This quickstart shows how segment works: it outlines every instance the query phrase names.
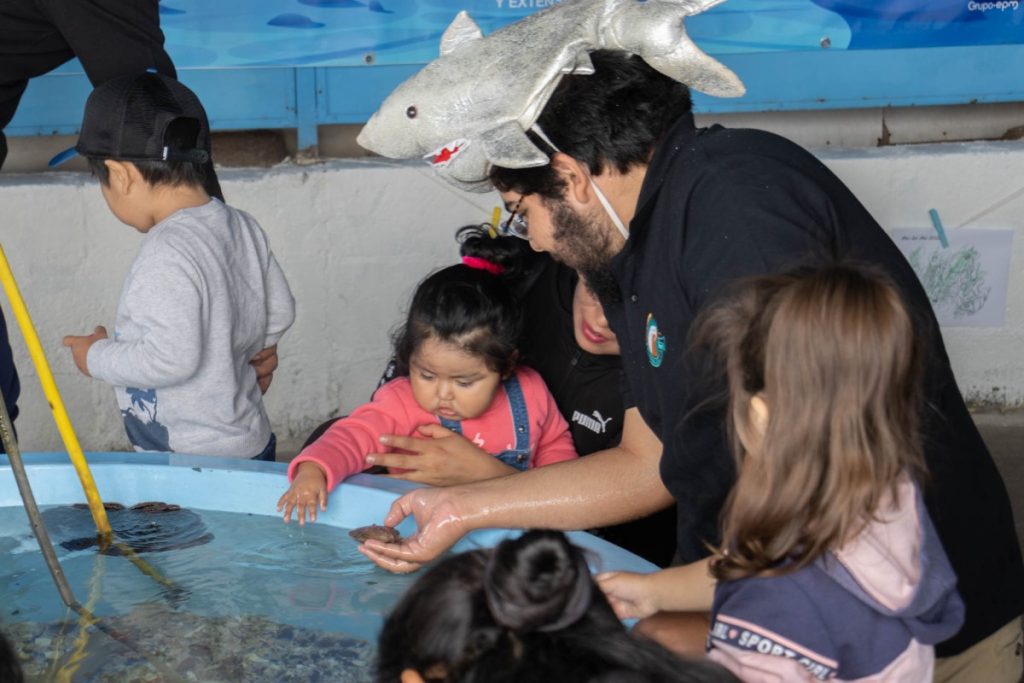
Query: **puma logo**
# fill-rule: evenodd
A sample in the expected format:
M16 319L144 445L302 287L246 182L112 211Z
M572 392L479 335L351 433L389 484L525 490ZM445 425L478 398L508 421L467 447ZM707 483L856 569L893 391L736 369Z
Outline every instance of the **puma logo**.
M578 411L574 411L572 417L572 422L576 423L598 434L602 434L606 432L607 425L613 418L603 418L599 411L594 410L592 416L586 415Z

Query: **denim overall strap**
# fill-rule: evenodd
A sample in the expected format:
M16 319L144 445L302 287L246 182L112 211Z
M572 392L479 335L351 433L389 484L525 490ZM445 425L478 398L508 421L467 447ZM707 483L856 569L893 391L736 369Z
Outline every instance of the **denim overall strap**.
M530 458L530 432L529 417L523 392L518 378L514 375L502 383L509 401L511 416L515 433L515 441L514 450L504 451L496 456L503 462L520 470L528 469Z
M462 428L460 420L453 420L438 416L439 423L447 429L457 434L462 435Z

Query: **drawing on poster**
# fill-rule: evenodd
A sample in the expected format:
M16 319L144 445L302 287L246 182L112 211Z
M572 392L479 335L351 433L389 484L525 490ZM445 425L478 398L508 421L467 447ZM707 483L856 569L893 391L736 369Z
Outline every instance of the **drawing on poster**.
M998 326L1003 324L1008 285L1010 250L1013 232L1009 230L955 230L948 233L948 247L944 247L933 229L899 229L892 232L893 238L910 263L925 289L940 323L945 326Z
M983 269L978 251L972 246L956 250L944 249L930 251L925 264L925 247L917 246L909 256L909 261L924 285L934 306L938 309L947 310L955 318L976 314L987 302L991 289L986 280L987 272Z

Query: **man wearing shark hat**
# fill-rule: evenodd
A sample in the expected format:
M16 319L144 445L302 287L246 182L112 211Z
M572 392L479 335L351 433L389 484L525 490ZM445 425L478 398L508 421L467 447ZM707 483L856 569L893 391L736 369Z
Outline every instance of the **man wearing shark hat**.
M925 500L957 575L968 615L961 633L938 647L937 680L1018 682L1021 674L1020 615L1024 608L1024 570L1006 489L960 395L928 300L912 269L870 214L825 166L796 144L759 130L695 129L687 88L664 74L664 69L620 52L590 52L583 71L560 76L539 113L504 129L514 140L462 138L437 167L443 177L471 190L496 185L513 216L505 226L582 273L602 298L609 321L622 346L628 409L620 447L564 465L467 486L419 490L399 498L384 521L391 526L413 514L419 532L397 546L368 542L361 549L378 564L393 571L411 571L438 555L471 529L487 527L591 528L649 514L676 499L679 511L678 557L693 566L693 610L710 609L711 587L704 564L706 544L718 541L718 515L735 474L724 433L724 407L705 402L719 388L702 383L702 358L687 350L687 331L698 312L736 279L840 257L868 262L885 271L903 293L928 344L923 442L932 478ZM361 141L381 139L380 121L375 115ZM412 439L392 439L395 446L417 450L430 446ZM453 165L450 158L475 144L480 152ZM532 150L517 156L508 149L526 149L519 135L544 157L539 165ZM424 128L410 137L427 147L433 144L421 118ZM408 96L405 84L394 95Z

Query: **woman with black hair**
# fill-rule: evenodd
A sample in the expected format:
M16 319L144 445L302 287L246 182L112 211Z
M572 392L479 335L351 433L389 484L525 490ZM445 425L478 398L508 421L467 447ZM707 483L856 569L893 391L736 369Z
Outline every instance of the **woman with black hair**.
M476 550L452 556L438 563L411 587L387 619L379 639L377 677L378 683L453 683L547 681L562 683L631 682L725 683L737 681L731 674L710 662L682 660L648 639L632 635L620 622L591 577L584 554L560 532L533 530L490 549Z

